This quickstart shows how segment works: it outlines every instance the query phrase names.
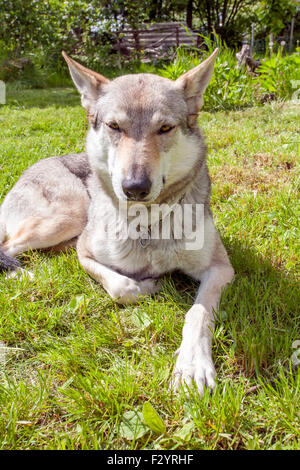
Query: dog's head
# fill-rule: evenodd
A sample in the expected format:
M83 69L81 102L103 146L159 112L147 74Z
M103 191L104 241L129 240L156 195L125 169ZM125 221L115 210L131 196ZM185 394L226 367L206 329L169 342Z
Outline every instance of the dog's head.
M82 66L63 52L64 57L68 64L71 76L81 95L82 106L86 108L90 124L90 129L87 141L87 151L95 169L110 176L114 192L121 201L137 201L149 204L157 199L163 190L183 178L195 166L200 153L197 128L197 115L203 104L203 95L212 75L217 49L206 60L174 81L151 74L139 74L122 76L110 81L105 77Z

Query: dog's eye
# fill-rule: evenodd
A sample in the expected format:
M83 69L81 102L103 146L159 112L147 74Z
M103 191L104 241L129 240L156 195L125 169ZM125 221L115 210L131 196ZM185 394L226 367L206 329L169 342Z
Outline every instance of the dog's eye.
M109 122L111 123L107 123L107 126L112 129L116 131L120 131L120 129L119 125L115 122Z
M172 128L173 130L175 126L167 125L163 125L159 130L159 134L167 133L168 132L172 130Z

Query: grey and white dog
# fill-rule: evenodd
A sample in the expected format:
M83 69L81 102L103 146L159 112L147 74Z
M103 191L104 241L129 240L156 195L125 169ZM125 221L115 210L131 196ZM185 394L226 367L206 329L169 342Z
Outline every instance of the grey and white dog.
M211 348L214 317L223 287L232 280L234 273L210 213L210 182L206 162L206 146L197 122L198 113L203 103L203 94L213 73L216 50L209 58L174 81L151 74L125 75L111 81L77 63L63 52L73 80L81 96L82 105L87 111L90 126L86 144L86 153L48 158L40 161L27 170L6 197L0 209L0 264L2 270L21 269L14 256L29 249L62 248L70 244L76 245L80 262L87 273L101 284L113 299L120 303L135 302L141 296L154 293L159 289L158 278L165 273L179 270L201 282L194 304L187 313L172 382L175 389L195 382L201 394L205 386L212 388L215 384L215 371L212 359ZM204 208L203 228L205 245L199 250L186 250L185 239L178 240L171 234L170 239L150 239L146 245L138 239L114 239L103 236L113 217L118 213L118 223L122 225L123 221L118 212L120 203L141 204L148 209L154 204L202 204Z

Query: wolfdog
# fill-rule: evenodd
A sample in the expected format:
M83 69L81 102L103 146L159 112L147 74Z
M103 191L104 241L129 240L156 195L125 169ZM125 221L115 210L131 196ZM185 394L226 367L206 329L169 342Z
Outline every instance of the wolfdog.
M174 81L152 74L131 74L110 80L78 63L63 52L72 78L81 96L82 105L86 109L89 123L85 153L45 158L27 169L6 197L0 209L0 262L2 271L20 270L20 263L13 257L29 249L62 248L68 245L76 246L80 262L86 272L101 284L111 297L121 304L139 301L140 296L156 293L160 287L158 280L163 274L179 270L201 283L193 305L187 313L172 379L174 389L190 387L194 382L200 393L207 387L214 388L216 375L212 357L211 346L216 312L223 287L233 279L234 272L213 221L210 209L210 182L206 161L206 145L197 121L198 114L203 104L203 95L212 75L217 49L206 60ZM103 236L107 232L113 217L117 216L119 227L126 223L119 211L120 204L127 204L131 207L138 204L148 210L155 204L167 204L182 207L189 204L200 204L204 208L202 224L204 243L200 249L187 250L184 238L176 239L174 234L175 217L169 239L153 238L149 235L146 244L143 237L117 239Z

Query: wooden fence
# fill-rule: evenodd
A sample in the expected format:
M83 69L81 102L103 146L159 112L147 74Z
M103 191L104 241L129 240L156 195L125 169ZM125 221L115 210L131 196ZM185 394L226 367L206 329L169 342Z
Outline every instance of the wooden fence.
M117 34L116 49L119 49L121 52L127 50L128 52L139 51L154 51L158 49L163 50L167 50L171 47L179 47L180 45L195 46L199 46L201 42L201 38L194 32L185 27L180 23L160 23L147 26L143 29L127 30L123 30L116 33Z

